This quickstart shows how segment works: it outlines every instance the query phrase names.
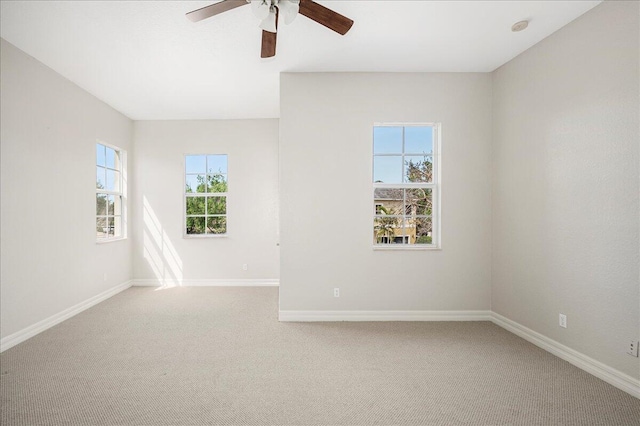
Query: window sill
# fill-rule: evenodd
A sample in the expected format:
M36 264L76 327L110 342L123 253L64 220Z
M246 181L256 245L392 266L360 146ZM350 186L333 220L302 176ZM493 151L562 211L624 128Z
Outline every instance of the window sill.
M96 244L103 245L101 244L106 244L115 242L127 240L127 237L119 237L121 238L116 238L106 239L96 240Z
M228 238L228 234L192 234L190 235L183 235L183 239L205 239L214 238L212 239L219 238Z
M376 245L372 246L374 251L442 251L442 247L432 246L414 246L416 245L406 246L398 244L394 246L389 247L382 245Z

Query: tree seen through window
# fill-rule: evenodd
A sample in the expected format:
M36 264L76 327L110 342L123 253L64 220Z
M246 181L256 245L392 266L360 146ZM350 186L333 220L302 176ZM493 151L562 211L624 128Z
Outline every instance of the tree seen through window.
M227 194L228 190L227 169L227 155L186 155L185 160L185 207L186 211L185 222L185 235L222 235L227 233Z

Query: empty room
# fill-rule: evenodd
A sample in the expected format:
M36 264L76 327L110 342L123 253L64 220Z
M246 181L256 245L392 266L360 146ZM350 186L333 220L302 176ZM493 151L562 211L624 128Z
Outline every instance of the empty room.
M0 1L0 425L640 425L640 1L589 1L215 0L204 1Z

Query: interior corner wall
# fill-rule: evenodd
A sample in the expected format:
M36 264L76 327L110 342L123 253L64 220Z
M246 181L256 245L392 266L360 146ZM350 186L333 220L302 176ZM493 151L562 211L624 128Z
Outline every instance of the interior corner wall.
M492 303L493 311L635 378L640 378L640 360L625 353L629 340L640 335L639 230L639 30L640 2L605 1L494 72L493 77L493 129L494 133ZM559 312L568 315L567 329L558 326Z
M132 121L3 39L0 46L1 136L1 212L0 321L2 338L9 336L131 279L131 241L125 240L104 244L96 244L95 219L96 140L101 140L131 152Z
M490 310L491 215L491 75L487 73L400 74L334 73L283 73L281 79L280 156L281 232L280 309L293 311L460 310ZM442 122L442 251L373 251L372 133L375 122ZM340 298L334 298L333 290L340 287Z
M134 198L134 222L138 225L134 230L134 253L133 258L135 283L150 283L154 285L196 285L207 280L253 283L266 280L276 281L279 277L278 217L278 119L262 119L256 120L135 121L134 126L135 155L134 174L135 191ZM184 205L184 154L227 154L229 189L227 205L228 235L223 237L183 238L185 216ZM247 270L243 270L242 265L247 263Z

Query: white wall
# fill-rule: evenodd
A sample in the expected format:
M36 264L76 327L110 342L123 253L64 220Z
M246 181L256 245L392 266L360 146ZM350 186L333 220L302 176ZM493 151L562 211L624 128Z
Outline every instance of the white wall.
M606 1L494 72L493 264L492 309L498 313L636 378L640 377L640 362L625 353L629 338L640 338L639 231L639 37L639 3ZM558 313L568 315L568 327L563 329L558 326Z
M486 310L490 308L491 195L491 74L366 74L362 73L308 74L285 74L281 75L280 164L281 222L281 271L280 310ZM372 246L372 127L374 122L442 122L442 251L373 251ZM333 298L333 287L341 288L340 298Z
M184 284L186 280L273 280L279 278L279 250L277 246L278 206L278 120L204 120L200 121L142 121L134 123L135 157L134 173L135 185L134 222L139 225L133 231L135 249L133 259L134 277L138 280L155 280L166 285ZM228 236L220 238L183 238L184 154L227 154L229 175L228 216ZM246 272L242 268L242 264L248 264Z
M131 151L132 121L2 39L1 44L1 169L1 225L0 308L1 337L6 337L130 279L131 275L131 240L96 245L95 219L96 139L101 140Z

